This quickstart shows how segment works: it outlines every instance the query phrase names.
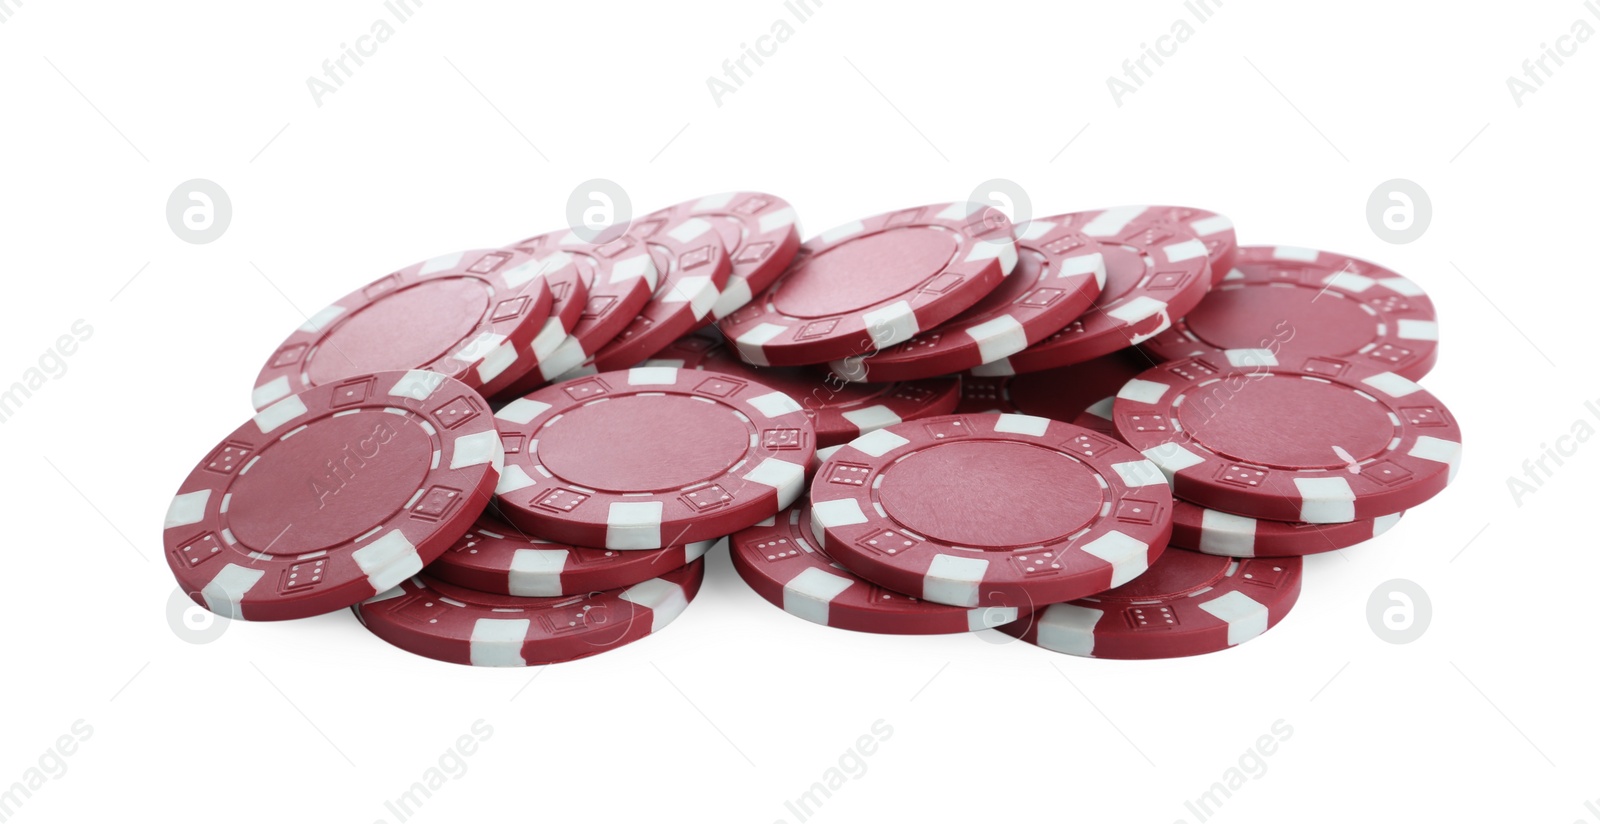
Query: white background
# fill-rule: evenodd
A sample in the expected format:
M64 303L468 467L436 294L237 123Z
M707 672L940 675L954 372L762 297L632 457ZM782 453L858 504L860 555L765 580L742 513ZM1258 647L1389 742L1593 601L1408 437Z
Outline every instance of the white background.
M173 821L398 820L389 807L481 718L494 731L411 820L801 820L789 807L881 718L894 732L814 814L814 820L1201 820L1189 806L1282 718L1294 731L1212 819L1598 821L1600 761L1594 745L1593 586L1600 565L1589 541L1600 446L1583 445L1518 505L1506 481L1581 420L1600 428L1594 372L1595 107L1600 41L1586 42L1519 108L1505 82L1590 10L1571 0L1473 14L1454 4L1293 4L1230 0L1118 107L1105 80L1188 13L1180 3L895 4L830 0L718 107L705 79L788 12L779 3L427 4L319 107L305 81L386 12L380 3L9 3L0 31L0 224L4 239L1 388L20 378L80 318L94 334L4 425L6 711L0 738L0 789L19 779L81 718L93 731L12 816L15 821L94 820L152 810ZM1382 261L1426 286L1442 315L1442 360L1424 384L1451 405L1466 431L1465 465L1454 486L1373 544L1311 560L1301 604L1274 632L1225 654L1165 662L1085 661L983 637L891 638L828 630L783 614L745 588L719 549L702 597L664 633L598 659L533 671L484 671L414 658L368 635L348 612L286 624L233 624L207 645L170 626L160 525L170 496L191 467L244 418L258 365L303 317L363 281L436 253L503 242L561 226L572 187L596 176L621 183L640 212L718 190L763 188L791 199L809 232L899 206L959 199L989 177L1017 181L1041 215L1130 202L1187 203L1230 214L1243 242L1312 245ZM1389 178L1413 179L1432 195L1434 222L1416 243L1390 246L1368 228L1366 198ZM165 221L168 194L191 177L213 179L232 196L233 225L209 246L180 241ZM1367 623L1368 596L1397 577L1431 594L1431 627L1414 644L1386 644Z

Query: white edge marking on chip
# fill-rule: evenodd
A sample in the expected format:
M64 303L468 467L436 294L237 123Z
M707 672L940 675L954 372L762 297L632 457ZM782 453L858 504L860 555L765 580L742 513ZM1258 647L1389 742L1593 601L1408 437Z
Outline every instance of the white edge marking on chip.
M713 317L719 320L726 317L751 302L754 297L749 283L745 278L731 275L728 284L719 294L712 307L711 313Z
M1044 220L1028 221L1017 235L1018 240L1035 240L1043 237L1056 229L1059 224Z
M1018 609L1014 607L979 607L968 610L968 631L976 631L993 628L1016 621L1018 617Z
M1362 383L1392 398L1403 398L1421 390L1420 385L1402 376L1392 372L1384 372L1363 379Z
M529 351L542 362L557 350L562 343L568 338L570 330L563 324L559 318L552 316L544 325L529 347Z
M960 221L987 207L985 203L970 201L957 201L949 204L937 215L938 219Z
M1204 458L1176 442L1167 442L1145 450L1142 453L1167 476L1170 482L1175 475L1185 469L1205 463Z
M1223 353L1231 366L1237 367L1278 366L1279 362L1273 352L1269 349L1228 349Z
M1208 257L1209 251L1202 240L1191 239L1163 247L1162 250L1169 262L1181 262L1194 259Z
M1149 460L1139 460L1115 463L1112 468L1126 485L1133 488L1167 484L1166 477L1158 467Z
M1167 384L1155 381L1148 381L1135 378L1125 383L1118 391L1115 397L1149 405L1153 405L1160 402L1169 388Z
M443 374L424 370L410 370L388 390L388 395L392 397L403 397L415 400L425 400L431 397L446 378Z
M1139 296L1117 307L1106 313L1128 324L1132 325L1153 317L1165 316L1168 309L1168 303L1149 296Z
M718 542L715 540L708 540L689 544L684 546L685 560L685 564L690 563L704 556ZM765 525L772 526L774 519L767 519Z
M1267 630L1270 617L1268 607L1236 590L1198 604L1201 609L1226 623L1228 627L1228 645L1233 646L1261 635Z
M982 377L1006 377L1015 375L1016 373L1009 359L1001 359L996 361L975 367L970 370L972 375Z
M852 222L836 226L822 233L819 237L820 242L818 245L831 243L860 234L865 231L865 224L858 220Z
M309 412L302 398L297 395L292 395L282 400L277 402L258 413L253 419L256 425L263 434L269 434L285 424L299 418Z
M519 597L554 597L562 595L560 577L569 556L569 551L565 549L547 549L523 548L514 551L509 568L507 578L509 594Z
M581 366L588 357L583 351L581 342L574 336L568 334L555 348L550 355L539 363L539 373L547 382Z
M679 370L669 367L636 367L628 370L628 382L630 386L672 385L679 380Z
M1399 338L1407 340L1437 341L1439 338L1438 325L1437 321L1430 321L1410 319L1400 319L1397 324L1397 333Z
M1113 416L1115 396L1100 399L1085 410L1089 414L1107 421L1111 420Z
M902 419L888 407L884 405L874 405L841 413L841 416L855 426L858 432L865 434L875 432L889 426L901 423Z
M1098 252L1066 257L1061 261L1056 277L1072 277L1087 274L1092 274L1096 276L1096 280L1103 284L1106 274L1103 254Z
M531 619L502 619L480 618L474 624L469 641L469 660L473 666L512 667L527 666L522 654L522 648L531 628Z
M972 608L977 606L980 588L989 566L989 560L938 554L933 557L923 578L922 597L926 600L948 605Z
M535 482L520 465L514 464L505 467L500 476L496 489L496 494L505 494L535 485Z
M521 398L508 404L495 414L496 419L520 425L525 425L551 409L551 404L533 400L528 398Z
M337 304L331 304L310 317L306 322L299 327L299 331L307 333L319 333L345 314L346 308Z
M809 567L784 584L782 608L792 615L824 626L828 625L831 602L854 584L853 580L816 567Z
M740 355L749 363L760 366L770 365L764 351L764 346L772 340L787 331L789 327L780 324L760 323L733 340Z
M202 589L200 594L211 612L230 618L242 618L240 605L244 596L257 584L265 574L264 570L250 568L231 563L224 566Z
M1106 614L1102 610L1065 603L1050 605L1039 617L1036 643L1043 648L1066 654L1091 657L1094 649L1094 631L1099 621Z
M902 300L887 305L879 309L864 313L862 318L875 345L879 348L886 348L913 338L921 331L914 311L908 301Z
M399 585L422 570L425 565L416 548L399 529L391 529L376 540L352 552L350 556L366 576L374 592L383 592Z
M817 465L824 464L832 458L834 454L844 447L842 445L835 445L835 446L819 448L816 452L816 461Z
M1338 477L1322 478L1295 478L1294 483L1301 497L1301 511L1299 520L1308 523L1348 523L1355 519L1354 501L1355 493L1346 479Z
M1255 539L1258 523L1255 519L1214 510L1202 508L1201 517L1199 550L1208 554L1235 557L1255 557Z
M456 268L466 255L465 251L442 255L430 259L421 264L418 275L427 275Z
M1300 247L1285 246L1273 247L1273 258L1279 260L1287 260L1305 262L1315 262L1321 253L1317 250Z
M1398 523L1403 513L1398 513L1390 515L1384 516L1374 519L1372 536L1375 537L1382 535Z
M1377 282L1371 278L1348 269L1340 269L1322 280L1325 286L1354 294L1361 294L1375 286Z
M907 445L910 441L906 438L883 429L879 429L859 436L846 445L855 450L872 457L880 457L895 449Z
M610 268L608 284L615 284L642 277L653 284L656 277L655 266L648 254L642 254L614 262Z
M1127 225L1146 211L1149 207L1142 205L1133 205L1105 209L1085 224L1081 230L1083 234L1093 237L1102 237L1119 234L1125 229Z
M1448 468L1447 482L1453 482L1460 465L1462 445L1458 442L1427 436L1419 436L1409 453L1410 456L1446 464Z
M468 467L495 463L497 451L503 455L503 448L499 432L493 429L455 438L449 468L453 470Z
M768 234L786 226L797 225L797 214L792 207L786 207L760 217L758 221L758 231L763 234Z
M1010 433L1037 436L1045 435L1052 421L1042 417L1020 414L1000 414L994 419L993 430L998 433Z
M452 354L451 358L469 363L484 359L491 355L496 348L506 343L507 339L505 335L493 332L486 331L474 336Z
M668 235L680 243L689 243L713 230L712 224L703 218L692 217L676 225L668 231Z
M195 492L176 495L171 502L165 518L164 529L171 529L176 527L192 525L200 522L204 519L212 490L203 489Z
M1207 237L1233 229L1234 225L1230 218L1224 215L1216 214L1204 218L1200 218L1190 222L1188 227L1200 237Z
M1021 323L1008 314L966 328L964 332L976 342L982 362L991 362L1004 358L1021 351L1028 346L1026 331Z
M812 516L814 536L822 543L822 531L827 528L838 528L866 523L868 519L855 499L847 498L831 501L814 501L812 505Z
M1111 586L1116 587L1134 579L1149 569L1150 544L1114 529L1080 547L1085 553L1101 559L1112 566Z
M663 518L664 506L660 501L646 502L613 502L608 508L605 549L655 549L661 547L661 526Z
M788 508L804 492L806 469L805 465L774 458L765 458L743 477L747 481L771 487L776 491L779 510Z
M479 377L480 383L487 384L498 377L515 364L517 357L515 349L509 341L504 341L486 354L475 370Z
M774 418L803 411L802 407L791 396L779 391L773 391L748 400L748 403L768 418Z
M291 394L289 381L287 376L280 376L255 388L252 393L252 407L258 410L262 409Z
M620 594L620 599L646 608L651 611L652 619L651 633L658 631L672 622L687 608L689 600L683 588L677 584L658 578L654 578L630 587Z
M1407 278L1397 276L1378 279L1379 284L1395 292L1407 297L1426 297L1424 290L1414 282Z

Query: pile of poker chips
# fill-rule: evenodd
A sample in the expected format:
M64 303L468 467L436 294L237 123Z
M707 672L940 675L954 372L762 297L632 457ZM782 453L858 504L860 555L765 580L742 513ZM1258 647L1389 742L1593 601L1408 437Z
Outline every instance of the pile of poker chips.
M1053 651L1091 657L1164 658L1224 650L1275 627L1300 594L1303 556L1348 547L1379 534L1447 486L1459 462L1461 433L1447 408L1415 383L1436 361L1438 332L1432 303L1415 283L1366 260L1292 247L1239 247L1227 217L1187 207L1123 207L1058 215L1017 224L982 204L959 202L906 208L838 226L803 243L793 207L773 195L743 191L685 201L592 241L567 230L415 264L373 281L313 316L271 355L254 385L256 415L223 440L182 483L165 519L166 558L196 603L226 617L280 621L350 608L372 633L409 652L455 663L512 667L574 660L618 648L667 626L696 596L721 538L739 575L766 600L815 624L882 634L955 633L994 628Z

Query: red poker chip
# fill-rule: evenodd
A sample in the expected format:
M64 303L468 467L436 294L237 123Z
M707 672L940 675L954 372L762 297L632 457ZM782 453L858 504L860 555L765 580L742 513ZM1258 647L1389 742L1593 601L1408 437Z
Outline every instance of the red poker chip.
M1026 619L998 628L1004 632L1054 652L1093 658L1153 660L1198 655L1225 650L1256 637L1277 625L1297 602L1302 586L1302 558L1235 559L1212 556L1171 547L1143 575L1113 590L1068 603L1054 604Z
M1017 235L1018 264L1000 286L954 318L903 343L868 356L849 358L832 363L833 372L847 379L878 382L924 379L962 371L1012 355L1056 332L1081 315L1099 295L1106 279L1106 265L1098 242L1066 227L1054 217L1030 221Z
M477 591L522 597L556 597L627 587L682 567L702 557L713 546L713 540L649 551L627 551L577 547L531 537L489 511L480 516L473 528L424 571L433 578Z
M570 334L536 358L520 358L515 369L521 370L521 376L491 396L498 403L514 400L581 366L625 329L649 301L656 289L659 273L651 255L635 241L621 238L599 245L583 242L577 235L563 231L536 236L516 243L513 247L531 254L547 255L566 254L577 265L588 287L587 302Z
M1453 479L1461 457L1461 431L1445 405L1415 383L1394 373L1371 369L1359 362L1319 356L1293 359L1247 369L1216 358L1199 357L1161 364L1123 386L1115 402L1114 419L1120 437L1150 458L1170 478L1176 496L1206 507L1261 519L1313 523L1342 523L1396 514L1433 498Z
M538 369L540 365L552 356L574 331L588 304L590 280L578 265L565 265L574 258L568 253L557 251L542 258L534 258L521 265L538 267L543 270L553 296L550 318L528 345L515 348L515 361L498 377L478 390L486 397L493 398Z
M508 459L496 495L500 515L520 528L555 541L611 549L651 549L723 537L774 515L799 498L815 448L814 430L799 404L786 394L740 376L667 367L639 367L625 371L607 372L550 386L508 404L495 414Z
M1083 420L1087 412L1103 403L1106 419L1110 417L1110 401L1126 381L1138 376L1153 365L1148 357L1133 349L1126 349L1077 365L1007 377L990 378L967 376L962 379L962 399L957 408L958 412L1008 412L1032 415L1084 426ZM1105 432L1114 432L1114 427L1099 425L1086 427Z
M737 573L758 595L790 614L824 626L869 633L910 635L959 633L992 628L1017 620L1020 613L1016 607L964 608L926 602L867 582L836 563L814 540L808 505L802 503L768 520L729 537L730 554Z
M1208 246L1183 226L1141 205L1061 216L1065 226L1100 241L1107 268L1107 283L1091 309L1059 332L1014 355L972 369L977 376L1003 376L1077 364L1140 343L1169 328L1174 319L1195 308L1210 287L1212 268Z
M1232 362L1246 364L1282 356L1325 355L1353 360L1418 381L1437 361L1438 327L1434 306L1419 285L1384 267L1348 256L1298 247L1241 247L1236 268L1221 285L1171 329L1141 344L1143 349L1159 359L1168 360L1220 352Z
M776 389L799 401L814 426L819 448L843 445L861 435L897 423L951 413L960 398L960 381L953 376L914 381L877 384L846 383L824 370L804 367L752 367L735 357L720 340L704 335L692 335L679 340L644 365L711 370L750 379Z
M281 344L261 370L251 400L258 411L306 389L380 371L422 369L437 372L478 389L495 380L514 363L516 348L526 346L546 323L554 297L540 269L523 266L526 257L508 248L453 253L418 263L378 279L319 311Z
M650 300L618 335L595 354L590 365L599 372L630 368L661 350L679 337L705 325L732 272L730 257L713 222L698 216L677 217L668 210L637 219L618 242L635 242L650 254L661 277Z
M720 327L735 346L741 358L755 365L795 366L820 364L899 344L958 315L998 286L1017 264L1017 254L1009 223L1003 214L975 203L951 203L908 208L845 224L807 241L792 264L769 289L721 321Z
M1235 267L1239 248L1232 220L1224 215L1191 207L1179 206L1148 206L1147 214L1181 224L1206 245L1211 263L1212 286L1219 284Z
M1176 500L1174 510L1172 545L1214 555L1233 557L1280 557L1312 555L1351 547L1381 535L1399 521L1401 514L1337 524L1309 524L1254 519L1205 508L1182 500Z
M1067 424L1033 416L974 414L946 416L897 425L858 438L836 451L815 476L811 489L813 528L827 552L853 572L880 585L933 602L966 607L1035 605L1071 600L1119 586L1144 572L1166 547L1171 528L1172 497L1157 467L1123 443Z
M572 661L611 651L661 630L678 617L698 593L704 578L704 560L698 560L687 566L627 588L562 597L526 598L480 592L451 584L426 575L415 577L353 608L363 625L377 637L408 652L448 663L492 667L534 666Z
M323 614L351 606L419 572L464 533L488 503L505 457L488 405L471 387L433 371L378 372L320 385L268 407L221 442L186 478L168 509L163 533L167 560L177 580L197 603L220 615L251 620L283 620Z
M785 199L763 192L744 191L720 193L681 203L655 213L675 222L697 217L709 221L719 234L732 265L732 273L711 311L711 317L719 320L747 304L757 295L769 287L790 264L800 248L801 240L799 225L795 211Z

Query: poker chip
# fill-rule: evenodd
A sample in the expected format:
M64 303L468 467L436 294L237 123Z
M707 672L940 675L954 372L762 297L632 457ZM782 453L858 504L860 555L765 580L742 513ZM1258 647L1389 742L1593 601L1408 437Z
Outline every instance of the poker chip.
M462 535L487 503L501 472L504 453L487 403L468 386L434 371L381 372L321 384L269 406L222 441L189 475L170 504L165 520L164 542L168 563L181 586L196 602L217 614L250 620L279 620L308 617L346 608L419 572Z
M581 366L625 329L649 301L657 286L658 271L652 256L635 241L621 238L599 245L586 243L570 232L558 232L532 237L512 245L531 254L569 254L588 285L587 302L570 334L547 350L542 357L519 359L515 371L520 370L519 378L489 396L497 403L503 403L520 397Z
M600 372L629 368L661 350L677 338L704 325L733 272L729 256L712 221L696 216L680 218L660 212L637 219L618 242L636 242L649 253L659 274L659 284L648 302L622 331L594 355L591 366Z
M252 397L253 407L259 411L303 390L375 372L420 369L437 372L477 389L495 380L515 362L515 349L528 345L546 322L553 300L543 266L527 266L525 257L507 248L452 253L406 267L364 286L314 314L277 348L259 374Z
M1258 365L1247 370L1218 358L1197 357L1161 364L1123 386L1115 402L1114 421L1121 438L1142 452L1169 477L1176 496L1205 507L1261 519L1313 523L1344 523L1396 514L1419 505L1443 490L1458 470L1461 450L1461 431L1445 405L1410 380L1351 360L1315 356Z
M792 264L769 289L721 321L720 326L745 361L758 366L795 366L821 364L902 343L953 318L1001 284L1017 263L1017 251L1006 216L981 204L966 202L915 207L874 216L834 228L806 242Z
M1017 235L1018 263L1000 286L954 318L903 343L868 356L848 358L831 364L833 372L851 381L895 381L931 378L966 370L1012 355L1056 332L1081 315L1099 294L1106 280L1105 262L1098 242L1056 222L1056 217L1030 221Z
M1172 545L1214 555L1245 558L1303 556L1347 548L1381 535L1399 521L1401 514L1337 524L1306 524L1254 519L1209 509L1178 499L1174 507Z
M732 265L732 273L711 311L711 316L718 321L747 304L758 294L768 288L790 264L800 248L801 238L798 220L794 210L785 199L764 192L743 191L720 193L681 203L655 213L672 223L697 218L710 222L719 235Z
M704 556L715 542L709 541L648 551L631 551L576 547L532 537L488 511L484 513L470 531L425 569L426 574L441 581L484 592L525 597L553 597L627 587L681 567Z
M678 617L697 594L704 579L705 563L700 559L684 567L627 588L562 597L526 598L480 592L423 575L412 578L353 608L366 629L390 644L414 654L449 663L490 667L532 666L574 661L616 649L663 629Z
M500 409L495 415L506 452L506 465L495 496L501 516L530 534L574 545L611 549L653 549L723 537L772 516L794 502L804 490L806 470L815 452L815 432L800 405L790 396L754 381L717 372L658 367L641 367L576 379L541 389Z
M729 538L730 555L737 573L761 597L791 614L820 625L855 631L884 634L949 634L989 629L1018 619L1017 607L964 608L926 602L867 582L836 563L813 539L808 506L801 504Z
M957 412L1009 412L1027 414L1080 425L1085 413L1099 404L1105 404L1105 418L1110 416L1110 401L1123 384L1153 366L1151 359L1129 348L1081 364L1008 377L986 378L969 376L962 379L962 399L957 408ZM1103 431L1114 431L1106 420L1105 425L1085 427Z
M1186 206L1148 206L1147 214L1181 224L1207 246L1208 254L1211 263L1212 285L1220 283L1236 265L1238 246L1233 223L1228 217L1217 213Z
M1233 362L1254 363L1265 357L1325 355L1347 359L1418 381L1437 361L1438 326L1432 302L1418 285L1383 266L1342 255L1297 247L1241 247L1236 268L1221 285L1169 330L1143 343L1142 348L1161 361L1220 352Z
M1144 572L1166 547L1171 529L1172 497L1157 467L1129 447L1106 436L1044 418L1011 414L974 414L937 417L893 426L860 437L840 449L818 471L811 487L813 533L826 552L856 574L888 588L934 602L965 607L1037 605L1071 600L1120 586Z
M1277 625L1293 607L1301 592L1303 563L1300 558L1243 559L1223 558L1171 547L1144 574L1115 589L1088 598L1049 606L1028 618L1000 627L1001 631L1051 651L1084 657L1118 659L1159 659L1191 656L1221 651L1253 639Z
M742 362L717 339L698 335L681 339L643 365L712 370L753 380L781 391L798 401L813 424L819 448L842 445L865 433L905 421L946 414L954 410L960 398L960 381L953 376L915 381L874 384L845 383L824 370L801 367L753 367Z
M555 354L575 329L588 304L590 281L577 265L565 265L574 259L567 252L555 251L545 257L532 260L522 265L539 266L548 272L545 277L553 296L550 316L544 326L528 345L515 348L515 361L499 377L486 383L479 391L484 397L493 398L539 369L540 365ZM532 256L533 250L529 249L524 252Z
M1064 329L1014 355L972 369L974 376L1003 376L1077 364L1147 340L1170 327L1173 319L1195 308L1210 287L1212 268L1208 246L1183 226L1141 205L1061 216L1065 228L1095 238L1101 245L1107 272L1106 285L1092 308Z

